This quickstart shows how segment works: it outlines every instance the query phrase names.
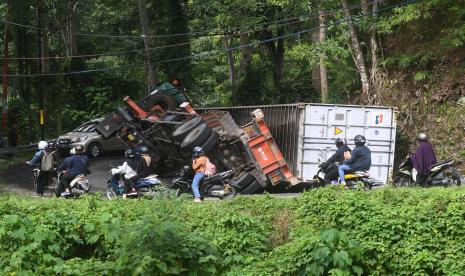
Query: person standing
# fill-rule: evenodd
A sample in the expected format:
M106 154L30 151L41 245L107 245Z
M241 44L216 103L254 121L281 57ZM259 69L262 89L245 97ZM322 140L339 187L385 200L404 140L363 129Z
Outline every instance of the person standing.
M55 165L56 167L57 159L56 152L51 149L46 141L40 141L38 144L38 150L30 161L26 161L26 164L33 166L35 166L40 170L37 178L36 195L39 196L43 196L44 190L46 185L52 181Z
M428 175L430 174L432 165L437 163L436 155L431 144L427 140L427 135L424 133L420 133L416 136L419 143L415 153L411 155L411 159L414 167L417 172L416 181L417 184L422 185L426 184L428 179Z
M195 147L193 150L193 155L192 168L194 169L195 173L192 184L192 190L194 194L194 201L198 203L202 202L202 199L200 194L199 187L200 183L205 176L205 171L207 162L209 161L208 157L206 157L204 151L202 147Z

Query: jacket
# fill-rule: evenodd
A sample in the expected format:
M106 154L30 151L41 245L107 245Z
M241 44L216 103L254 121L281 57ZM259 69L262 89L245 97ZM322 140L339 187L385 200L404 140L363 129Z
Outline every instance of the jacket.
M136 171L129 165L127 161L122 164L123 165L116 167L118 168L112 168L111 170L112 174L117 174L121 173L124 174L125 179L129 179L137 175Z
M351 158L348 160L344 161L344 164L349 165L353 170L358 171L367 171L370 169L371 165L371 152L368 147L364 146L356 146L352 152Z
M205 173L206 165L208 158L205 156L201 156L193 160L192 164L192 168L196 171L194 172L200 172Z
M61 171L65 170L68 174L72 176L76 176L82 174L87 175L87 169L89 165L89 160L87 156L85 155L73 155L71 156L66 158L63 162L57 169Z
M345 159L344 156L344 152L348 152L347 151L351 152L351 149L347 146L342 146L344 147L339 147L335 153L325 162L320 166L324 168L325 168L329 165L337 162L337 163L341 164L343 163Z

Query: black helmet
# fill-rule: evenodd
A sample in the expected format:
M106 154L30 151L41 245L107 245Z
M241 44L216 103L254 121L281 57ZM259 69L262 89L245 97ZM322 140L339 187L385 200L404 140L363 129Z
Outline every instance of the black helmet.
M144 146L141 146L136 149L137 153L142 154L149 154L149 148L147 146L143 145Z
M362 135L356 135L354 138L355 145L358 146L363 146L366 142L366 138Z
M204 155L204 151L202 147L198 146L194 148L193 151L193 157L196 157Z
M341 147L347 145L347 143L346 139L342 138L337 138L335 141L335 143L336 147L340 148Z
M417 136L418 141L427 141L427 137L426 133L419 133Z
M135 151L131 149L127 149L124 154L125 154L125 157L130 158L132 158L136 156L136 152Z

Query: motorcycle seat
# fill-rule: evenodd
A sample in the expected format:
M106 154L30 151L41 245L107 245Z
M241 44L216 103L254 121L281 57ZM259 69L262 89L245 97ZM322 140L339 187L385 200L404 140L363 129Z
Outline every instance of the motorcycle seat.
M433 164L431 167L431 168L436 167L443 165L452 161L453 160L445 160L447 161L443 161Z
M204 183L215 182L213 181L218 181L225 177L225 175L229 175L232 171L231 170L229 171L221 172L211 176L207 176L203 178L202 182Z

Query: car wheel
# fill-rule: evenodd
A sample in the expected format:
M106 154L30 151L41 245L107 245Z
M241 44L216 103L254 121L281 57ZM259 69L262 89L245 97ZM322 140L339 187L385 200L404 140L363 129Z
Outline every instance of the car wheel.
M203 148L205 153L208 153L214 148L218 145L219 139L219 134L213 131L209 137L207 139L202 145L202 149Z
M102 153L102 147L99 143L95 142L93 143L92 143L87 147L87 151L86 151L89 157L94 158L100 157Z
M181 148L185 150L191 151L194 147L202 145L207 139L212 132L212 131L208 126L207 124L203 123L198 126L194 129L186 136L181 144Z
M173 132L172 136L175 140L180 141L182 141L194 128L203 123L203 121L202 117L198 116L187 121L182 124Z
M173 96L165 92L158 92L153 95L149 96L143 100L142 101L145 108L145 111L150 112L152 108L158 105L164 110L167 111L172 111L176 109L178 105L176 101Z

